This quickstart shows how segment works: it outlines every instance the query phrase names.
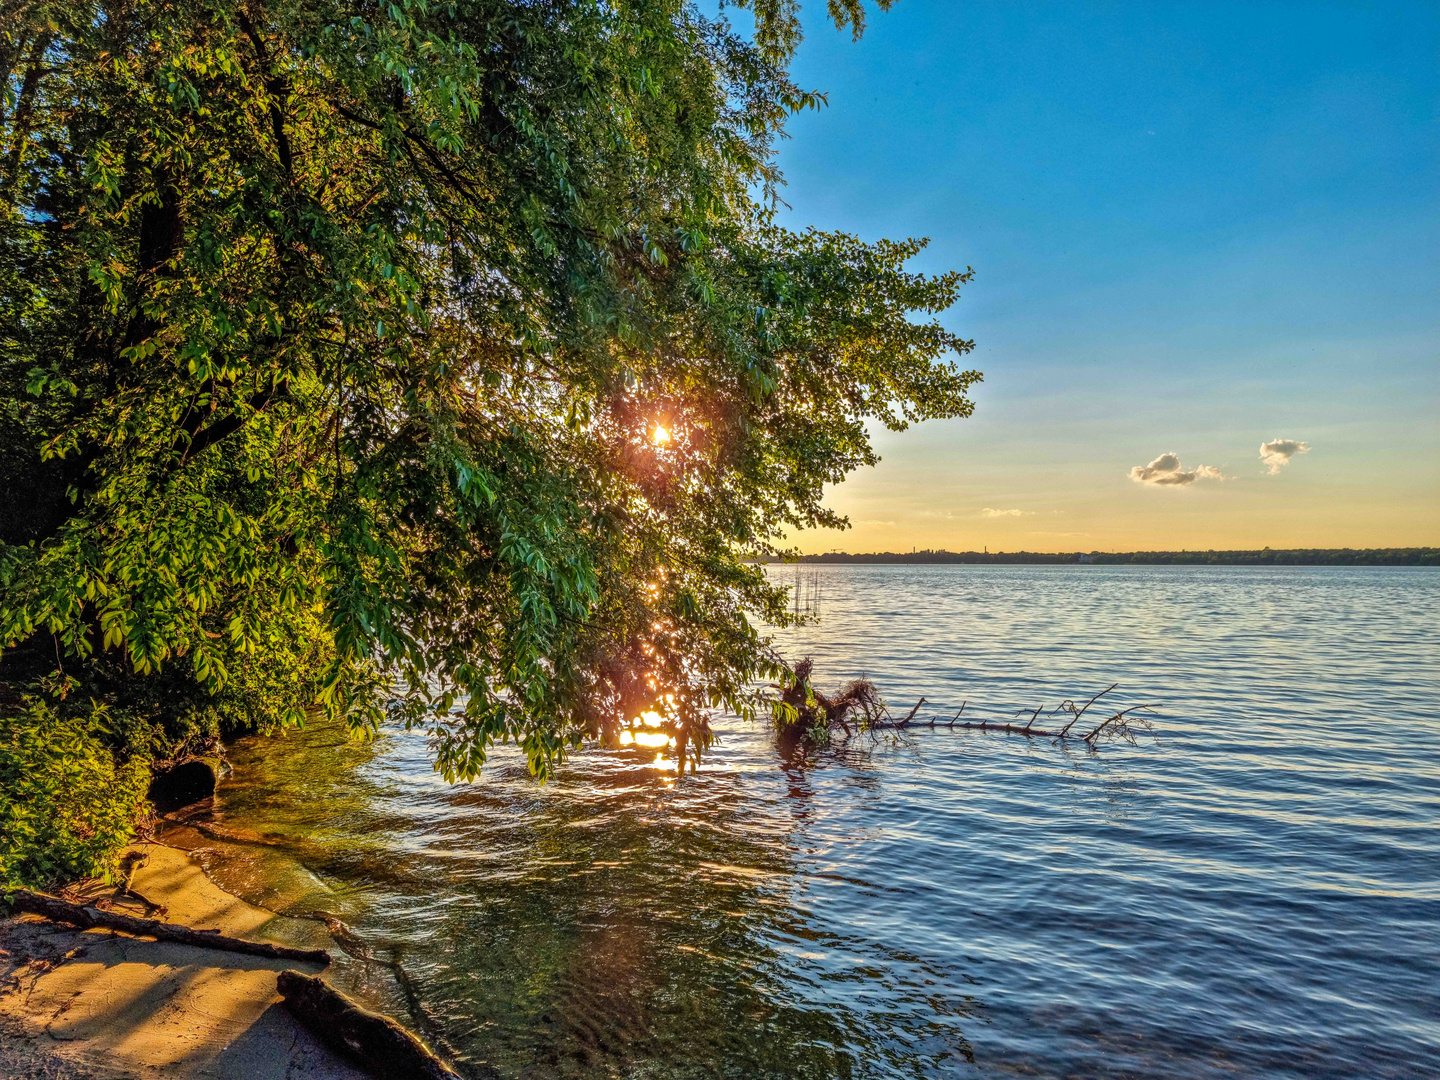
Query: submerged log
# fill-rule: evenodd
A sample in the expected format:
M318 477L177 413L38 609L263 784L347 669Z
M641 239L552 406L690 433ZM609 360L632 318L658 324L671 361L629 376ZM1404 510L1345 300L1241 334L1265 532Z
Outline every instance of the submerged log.
M326 950L301 949L231 937L214 930L196 930L175 924L135 917L86 905L76 904L43 894L17 890L6 895L14 909L88 929L97 927L200 947L276 959L328 965L332 958Z
M282 971L277 978L277 988L290 1012L327 1045L358 1062L384 1080L455 1080L459 1074L426 1047L420 1039L389 1017L367 1011L317 976L308 976L296 971Z

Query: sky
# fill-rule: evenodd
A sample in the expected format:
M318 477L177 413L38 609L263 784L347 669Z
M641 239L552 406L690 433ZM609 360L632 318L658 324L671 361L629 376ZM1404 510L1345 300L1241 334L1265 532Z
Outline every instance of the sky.
M882 463L829 490L826 501L853 521L852 531L797 534L800 551L1016 550L1057 551L1440 545L1440 4L1085 3L966 0L899 0L889 13L874 12L861 42L825 23L820 0L806 2L806 36L793 67L798 84L828 93L829 107L795 117L780 150L786 225L851 232L869 240L926 235L932 243L911 267L928 272L972 266L977 275L942 322L977 345L964 364L984 371L973 417L874 433Z

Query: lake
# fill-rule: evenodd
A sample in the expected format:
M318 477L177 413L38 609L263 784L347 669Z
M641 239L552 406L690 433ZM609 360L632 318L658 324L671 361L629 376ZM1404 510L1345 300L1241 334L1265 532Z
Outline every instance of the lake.
M431 771L423 736L396 731L359 746L334 727L238 741L213 816L227 828L255 830L268 844L228 844L179 828L168 838L197 848L222 885L293 915L323 910L349 924L348 955L332 969L339 984L422 1031L474 1076L529 1077L1436 1077L1440 1059L1440 570L1423 568L1254 568L1095 566L826 566L804 568L820 621L777 637L785 656L812 656L821 688L864 673L898 713L928 697L921 714L1000 719L1121 684L1102 704L1153 703L1157 740L1084 747L941 727L898 737L861 737L788 759L765 728L729 719L700 773L679 778L657 750L585 751L544 787L529 779L517 754L500 752L477 783L450 788Z

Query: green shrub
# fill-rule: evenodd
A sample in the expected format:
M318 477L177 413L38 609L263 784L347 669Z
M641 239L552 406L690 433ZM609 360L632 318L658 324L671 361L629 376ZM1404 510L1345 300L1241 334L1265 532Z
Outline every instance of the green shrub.
M110 877L115 871L118 852L129 842L143 805L149 778L148 763L139 756L120 761L105 744L112 739L109 711L97 704L81 715L63 716L41 699L27 697L21 710L0 718L0 887L44 888L61 881L84 877Z

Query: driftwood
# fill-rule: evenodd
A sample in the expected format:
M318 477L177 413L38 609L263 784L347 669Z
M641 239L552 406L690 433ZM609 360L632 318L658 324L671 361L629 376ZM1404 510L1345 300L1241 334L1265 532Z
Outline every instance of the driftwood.
M383 1080L455 1080L459 1074L432 1052L413 1034L390 1018L364 1010L344 994L331 987L323 979L287 969L277 976L277 988L290 1012L327 1045L358 1062Z
M1030 718L1025 725L1007 722L974 721L958 722L969 702L962 703L961 709L947 722L933 716L928 722L912 723L913 718L925 701L923 697L903 720L875 722L868 725L869 729L902 730L911 727L941 727L1012 734L1056 740L1079 740L1092 746L1101 735L1112 735L1135 743L1137 728L1147 732L1153 731L1148 721L1140 717L1131 717L1134 713L1155 708L1152 704L1137 705L1114 713L1083 734L1071 733L1083 716L1097 700L1115 689L1119 684L1113 684L1081 706L1067 699L1048 714L1052 717L1060 713L1068 713L1071 718L1061 729L1050 730L1033 726L1045 706L1030 710L1021 710L1015 715L1022 716L1029 712Z
M301 949L231 937L214 930L197 930L175 924L134 917L88 905L76 904L43 894L18 889L6 895L14 909L88 929L98 927L200 947L276 959L328 965L332 958L326 950Z
M902 730L912 726L933 728L937 726L949 728L955 727L959 717L968 705L968 701L962 704L961 708L951 720L942 723L938 717L932 716L928 722L912 723L914 717L922 705L926 703L926 699L922 697L903 720L898 721L890 720L879 720L873 721L866 726L866 730ZM967 722L959 726L963 728L977 726Z
M131 852L123 856L120 863L123 876L119 891L121 896L135 899L145 906L147 917L155 915L165 915L168 911L167 907L152 900L134 888L133 880L137 870L149 864L149 852ZM108 911L110 904L100 905Z
M922 696L904 717L897 720L888 710L872 682L856 678L831 696L816 689L811 680L814 662L807 658L795 665L789 682L771 686L780 692L780 702L792 709L794 719L781 725L781 731L804 736L832 728L842 728L847 738L853 734L852 723L862 732L901 731L935 727L1011 734L1062 741L1075 740L1094 746L1100 737L1115 737L1135 744L1138 733L1154 733L1148 720L1135 714L1157 707L1150 704L1135 705L1112 714L1091 727L1079 723L1095 702L1117 688L1116 683L1090 698L1083 706L1067 699L1049 713L1049 718L1065 712L1070 717L1063 727L1052 729L1035 726L1045 706L1020 710L1015 716L1030 716L1025 723L962 720L968 701L947 721L933 715L927 722L914 719L927 700Z

